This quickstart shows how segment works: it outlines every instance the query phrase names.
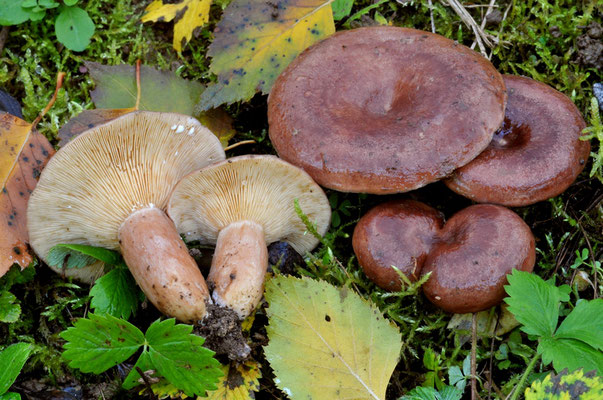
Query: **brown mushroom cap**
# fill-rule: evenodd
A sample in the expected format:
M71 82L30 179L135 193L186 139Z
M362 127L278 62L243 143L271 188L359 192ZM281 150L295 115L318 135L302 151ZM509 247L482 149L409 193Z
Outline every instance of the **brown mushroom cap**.
M471 206L455 214L444 226L437 241L430 250L422 270L422 274L433 273L423 287L424 293L431 302L444 310L455 313L466 313L482 311L499 303L505 296L504 286L507 282L506 275L514 269L532 272L535 260L535 241L530 229L520 217L510 210L501 206L485 204Z
M567 96L540 82L524 77L505 75L504 80L509 93L503 126L495 133L493 140L486 150L473 161L457 170L445 183L452 190L477 202L495 203L510 206L522 206L532 204L558 195L568 188L583 169L590 151L590 142L580 140L581 132L586 125L578 109Z
M438 211L421 202L410 200L388 202L377 206L372 209L360 219L354 230L352 243L356 256L366 275L380 287L392 291L399 291L402 285L398 274L391 266L396 267L412 281L416 281L420 275L421 269L438 232L444 225L443 217Z
M49 250L58 243L78 243L119 250L118 232L125 219L136 210L155 207L164 210L173 187L183 176L210 163L224 159L224 152L217 137L194 118L173 113L132 112L83 133L58 151L43 171L37 186L29 201L27 218L31 245L40 258L45 260ZM65 270L65 274L87 282L92 282L101 271L86 268Z
M277 79L269 95L268 116L272 143L282 158L304 169L321 185L341 191L382 194L408 191L440 179L473 159L488 146L495 131L503 120L506 94L502 77L487 60L477 53L442 36L408 28L386 27L372 27L339 32L311 47L298 56Z

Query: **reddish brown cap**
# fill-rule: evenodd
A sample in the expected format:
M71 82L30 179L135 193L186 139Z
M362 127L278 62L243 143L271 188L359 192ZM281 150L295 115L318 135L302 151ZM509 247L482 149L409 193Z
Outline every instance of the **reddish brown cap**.
M486 204L471 206L457 213L448 221L439 235L439 240L430 250L422 270L422 274L433 273L423 287L424 293L431 302L444 310L455 313L466 313L482 311L499 303L505 296L504 286L507 282L506 275L514 269L532 272L535 260L535 241L530 229L520 217L509 209L499 206Z
M582 131L586 125L579 111L568 97L544 84L528 78L506 75L504 79L509 94L503 125L496 133L492 142L485 151L470 163L456 171L451 178L445 181L446 185L454 191L477 202L495 203L510 206L522 206L532 204L558 195L568 188L583 169L590 151L590 143L579 139Z
M355 254L366 275L381 288L392 291L397 291L401 289L401 283L399 275L391 266L396 267L412 281L416 281L420 275L421 270L431 246L438 232L444 226L443 216L436 210L420 202L409 200L387 202L373 208L361 218L355 228L352 242Z
M503 121L506 93L502 77L487 60L477 53L442 36L408 28L388 27L372 27L339 32L301 53L276 80L269 97L268 114L271 140L281 157L305 170L321 185L341 191L382 194L408 191L425 185L446 176L459 167L469 162L488 146L495 131Z

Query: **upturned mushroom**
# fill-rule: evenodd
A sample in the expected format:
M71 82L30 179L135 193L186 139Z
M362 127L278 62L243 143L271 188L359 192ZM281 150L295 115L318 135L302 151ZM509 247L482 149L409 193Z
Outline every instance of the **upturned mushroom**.
M171 113L134 112L86 131L58 151L43 171L38 184L29 201L27 218L31 246L43 261L52 247L61 243L78 243L120 250L132 274L150 301L163 313L183 321L201 320L205 314L205 301L209 299L209 293L204 279L171 221L164 212L174 185L186 174L225 158L224 152L217 137L193 118ZM91 282L103 271L86 266L82 269L57 270L82 281Z
M494 205L473 205L457 213L444 225L440 214L434 209L416 201L404 200L381 204L362 217L354 232L354 250L367 276L384 289L397 291L401 283L392 266L396 266L412 280L431 272L431 276L422 287L427 298L438 307L453 313L469 313L487 309L499 303L505 294L506 275L514 269L532 271L535 259L535 241L530 229L518 215L505 207Z
M243 319L253 311L261 299L265 275L268 265L267 244L280 240L288 242L301 254L314 248L319 242L312 234L306 234L306 227L296 213L293 202L297 199L304 214L315 224L317 232L323 236L329 225L331 212L329 203L322 189L302 170L274 156L262 155L233 157L187 176L176 186L169 202L168 213L175 223L178 230L186 239L216 246L208 281L213 290L212 298L215 304L233 309Z
M488 60L477 53L442 36L414 29L393 27L370 27L338 32L301 53L276 80L268 100L268 116L271 140L280 157L304 169L321 185L338 191L380 194L410 191L447 176L473 159L488 146L494 133L503 121L506 93L502 77Z
M554 197L565 191L582 171L590 152L590 143L579 139L586 125L578 109L567 96L540 82L524 77L505 75L504 79L508 92L508 97L504 122L485 151L474 160L454 172L450 178L444 181L447 186L454 191L477 202L499 204L509 206L524 206Z

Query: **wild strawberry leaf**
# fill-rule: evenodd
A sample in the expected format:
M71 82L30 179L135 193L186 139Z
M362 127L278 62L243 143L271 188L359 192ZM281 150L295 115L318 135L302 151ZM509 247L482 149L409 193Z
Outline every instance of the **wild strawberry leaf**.
M97 313L104 313L127 320L137 310L142 293L128 269L124 266L113 269L95 281L94 285L90 291L91 300L90 307Z
M584 300L580 301L567 317L563 321L555 333L554 338L564 338L580 340L599 350L603 350L603 299L596 299L588 301Z
M573 339L558 339L547 337L539 339L539 344L537 350L542 356L543 364L550 364L552 361L555 371L559 372L566 368L572 371L582 368L586 371L596 370L598 374L603 374L603 353L584 342Z
M509 285L505 286L505 290L509 296L504 301L509 305L508 309L523 326L521 329L528 334L550 337L555 331L558 322L560 302L569 300L568 295L558 288L546 282L537 275L522 271L514 270L512 274L507 275Z
M8 113L0 112L0 224L2 232L0 236L0 276L4 275L10 268L15 263L24 268L30 264L33 259L27 247L28 237L26 222L27 201L37 182L43 168L54 151L47 139L32 128L31 124Z
M249 99L258 91L268 94L277 77L290 62L302 51L314 43L334 33L333 13L330 6L331 0L278 0L262 2L251 0L233 0L224 11L224 16L215 29L215 38L207 53L213 58L209 69L217 76L217 83L211 85L203 92L198 108L203 111L227 103Z
M97 260L109 265L116 265L123 261L121 257L116 251L109 250L102 248L88 245L74 244L59 244L51 248L47 256L48 264L57 268L62 268L64 264L67 269L74 268L81 268L91 264Z
M142 22L166 22L175 21L174 30L173 47L180 54L183 46L190 41L194 30L205 25L209 20L209 11L212 0L187 0L171 1L155 0L145 9L146 13L141 19Z
M315 281L308 278L299 279L292 277L278 276L267 282L266 297L270 305L267 311L269 317L268 336L270 340L265 349L265 354L275 373L277 386L293 399L311 398L340 399L346 398L385 399L386 388L398 360L401 347L401 338L397 328L388 321L375 306L365 301L348 288L337 288L323 281Z

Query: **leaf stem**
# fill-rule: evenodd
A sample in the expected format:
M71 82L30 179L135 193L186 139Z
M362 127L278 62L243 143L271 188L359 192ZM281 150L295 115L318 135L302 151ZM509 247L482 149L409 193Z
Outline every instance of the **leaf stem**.
M528 365L524 373L516 387L514 391L510 400L517 400L524 387L528 377L531 372L534 368L537 362L540 358L540 354L536 353Z
M477 313L474 312L472 315L472 336L471 359L471 399L474 400L477 398L476 369L477 370L476 360L477 338Z

